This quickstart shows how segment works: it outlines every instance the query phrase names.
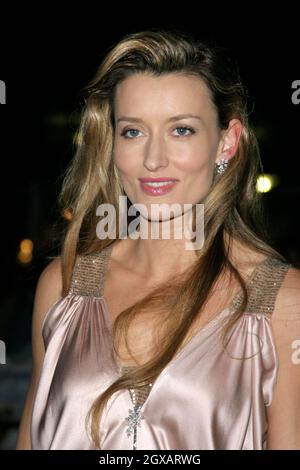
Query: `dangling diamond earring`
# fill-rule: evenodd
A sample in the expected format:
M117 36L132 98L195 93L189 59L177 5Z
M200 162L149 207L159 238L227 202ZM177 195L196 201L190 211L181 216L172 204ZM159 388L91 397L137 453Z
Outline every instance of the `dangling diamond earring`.
M226 169L228 165L229 160L227 159L222 159L215 164L216 171L218 174L222 174Z

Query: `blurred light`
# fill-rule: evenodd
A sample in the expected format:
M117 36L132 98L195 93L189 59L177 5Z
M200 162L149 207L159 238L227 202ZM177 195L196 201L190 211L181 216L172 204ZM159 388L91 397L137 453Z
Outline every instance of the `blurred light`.
M68 127L72 125L78 126L80 122L80 114L75 112L72 112L74 113L68 114L62 113L50 114L46 116L47 123L55 127Z
M20 244L19 251L17 256L17 260L22 264L27 264L31 262L32 258L33 246L33 242L29 239L25 239L20 242Z
M32 253L33 247L33 242L29 239L25 239L21 241L20 246L20 251L24 253L24 254L28 254Z
M63 218L66 220L71 220L72 218L72 214L70 210L68 209L67 209L63 211Z
M32 258L32 254L26 254L21 251L20 250L17 256L18 261L22 264L27 264L31 262Z
M263 174L258 176L256 184L256 188L257 192L264 193L271 191L274 187L278 185L279 181L279 179L277 175L271 174Z

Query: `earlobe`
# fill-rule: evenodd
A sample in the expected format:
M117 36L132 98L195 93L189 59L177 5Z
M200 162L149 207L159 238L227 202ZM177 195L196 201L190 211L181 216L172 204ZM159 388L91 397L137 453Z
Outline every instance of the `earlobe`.
M215 170L217 174L222 174L226 169L228 165L229 161L230 160L226 159L222 158L222 159L217 162L216 162L215 166Z
M227 129L224 133L221 141L220 150L220 154L218 158L215 163L215 169L216 173L221 174L225 171L227 167L229 162L235 155L238 148L240 138L242 130L242 123L237 119L232 119L229 124Z

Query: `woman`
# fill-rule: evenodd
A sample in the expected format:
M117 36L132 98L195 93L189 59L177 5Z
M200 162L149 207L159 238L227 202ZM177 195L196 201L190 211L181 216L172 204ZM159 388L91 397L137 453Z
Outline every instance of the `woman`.
M294 449L300 447L300 375L299 371L300 309L300 273L269 245L258 224L260 207L255 185L260 163L257 142L248 124L246 93L235 66L222 51L180 33L152 30L126 36L108 52L94 78L86 89L86 101L79 131L78 150L65 178L61 196L62 210L68 210L71 215L65 236L61 256L51 262L42 273L37 286L33 317L33 345L34 369L21 423L17 449ZM104 225L99 225L102 203L116 209L116 236L104 236ZM139 225L124 228L118 217L125 214L120 205L120 196L127 197L131 208L139 208ZM180 237L183 219L192 221L188 235L204 232L203 244L191 244L192 237ZM139 236L142 227L159 231L159 237ZM203 218L197 216L196 207L204 208ZM167 211L175 203L173 213Z

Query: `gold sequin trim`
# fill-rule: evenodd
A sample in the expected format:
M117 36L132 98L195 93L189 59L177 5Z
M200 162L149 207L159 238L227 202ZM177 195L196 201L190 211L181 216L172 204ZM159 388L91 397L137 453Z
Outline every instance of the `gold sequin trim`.
M273 312L278 292L288 270L292 265L270 257L269 257L255 269L253 275L246 284L248 295L248 301L246 309L247 313L256 313L263 314L270 316ZM242 292L234 298L233 307L237 308L241 305L243 298L243 294Z
M112 249L112 245L110 245L99 252L92 253L87 255L77 257L72 277L70 292L77 295L100 297L103 295L103 290L105 278L105 274L110 255Z

